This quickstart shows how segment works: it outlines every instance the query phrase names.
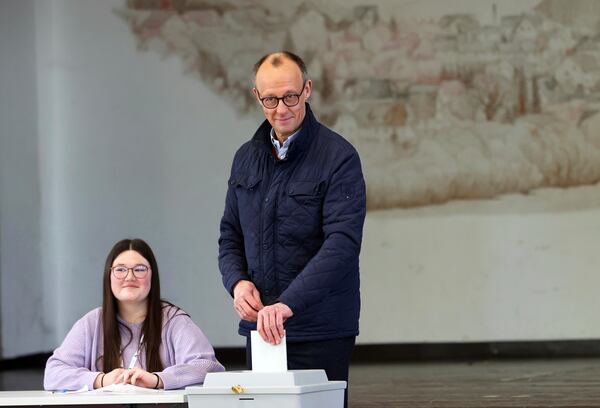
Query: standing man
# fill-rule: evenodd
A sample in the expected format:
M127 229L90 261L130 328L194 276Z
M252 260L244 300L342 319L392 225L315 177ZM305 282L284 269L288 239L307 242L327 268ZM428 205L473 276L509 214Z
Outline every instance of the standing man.
M272 344L280 343L285 328L289 369L325 369L329 380L348 380L349 361L358 331L360 304L359 281L359 257L366 206L365 185L358 153L345 139L317 121L307 101L311 94L312 82L307 76L306 66L301 58L289 52L284 51L265 55L254 66L255 85L253 92L266 118L251 140L242 145L234 157L223 216L220 225L219 266L225 288L233 297L234 308L240 317L239 333L247 338L247 361L250 366L250 331L257 329L263 339Z

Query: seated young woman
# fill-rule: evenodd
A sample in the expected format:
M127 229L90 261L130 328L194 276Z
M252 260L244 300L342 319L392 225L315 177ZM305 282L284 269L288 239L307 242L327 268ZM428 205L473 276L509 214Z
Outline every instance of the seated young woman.
M92 310L76 322L62 343L47 361L44 378L44 389L49 390L76 390L86 386L91 390L117 383L131 384L145 388L178 389L189 385L202 383L207 372L224 371L224 367L216 360L213 348L201 330L183 310L169 302L161 299L158 266L153 252L146 242L140 239L126 239L115 243L106 260L103 281L103 306Z

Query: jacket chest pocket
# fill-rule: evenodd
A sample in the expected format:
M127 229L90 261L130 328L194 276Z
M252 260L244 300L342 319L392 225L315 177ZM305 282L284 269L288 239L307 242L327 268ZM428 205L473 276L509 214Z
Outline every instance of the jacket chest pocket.
M320 211L322 204L323 194L321 190L321 185L322 183L310 181L298 181L294 182L290 182L287 187L287 194L289 205L292 207L301 207L307 209L315 209Z
M260 192L259 190L261 178L256 176L242 175L234 175L228 181L229 187L235 189L235 193L238 203L240 217L243 218L244 213L256 215L255 211L260 207Z

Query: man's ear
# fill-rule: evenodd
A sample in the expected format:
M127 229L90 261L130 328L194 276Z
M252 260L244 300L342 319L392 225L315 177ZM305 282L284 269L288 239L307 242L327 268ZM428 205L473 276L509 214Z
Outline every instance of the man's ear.
M258 101L260 101L259 94L256 88L254 87L252 90L252 92Z
M310 79L306 81L305 88L306 91L305 96L306 94L305 99L308 99L311 94L312 90L312 79L311 81Z

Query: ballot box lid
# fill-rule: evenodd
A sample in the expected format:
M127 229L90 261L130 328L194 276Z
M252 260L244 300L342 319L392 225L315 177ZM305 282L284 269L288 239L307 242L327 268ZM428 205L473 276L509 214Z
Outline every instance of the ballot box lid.
M188 395L198 394L264 393L290 393L294 394L346 388L346 381L328 381L324 370L289 370L282 372L269 372L235 371L212 373L208 373L202 386L185 387Z

